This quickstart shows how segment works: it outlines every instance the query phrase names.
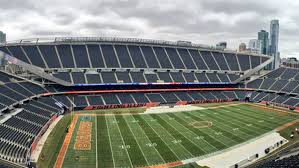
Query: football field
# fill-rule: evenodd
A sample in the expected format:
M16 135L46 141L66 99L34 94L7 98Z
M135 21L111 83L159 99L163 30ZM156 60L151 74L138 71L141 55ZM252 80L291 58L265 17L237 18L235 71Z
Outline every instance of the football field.
M206 109L195 111L156 114L98 115L92 114L76 115L75 125L66 152L62 161L62 167L72 168L77 167L91 168L98 167L144 167L158 165L178 165L184 160L199 157L204 157L208 154L231 147L266 133L294 120L299 119L298 115L293 114L270 108L248 104L238 104L240 105L218 107L216 108L207 107Z

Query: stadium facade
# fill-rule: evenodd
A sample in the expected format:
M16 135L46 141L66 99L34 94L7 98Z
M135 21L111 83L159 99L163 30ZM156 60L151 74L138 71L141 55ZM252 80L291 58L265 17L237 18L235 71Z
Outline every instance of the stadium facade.
M31 154L41 136L55 118L73 107L77 110L88 109L135 107L146 106L155 106L161 104L192 104L208 102L215 102L241 100L249 100L259 102L264 101L294 109L299 103L299 70L282 67L273 71L265 73L263 71L266 66L272 63L273 58L262 54L249 54L219 50L208 46L155 40L112 38L95 38L56 38L52 40L37 39L33 40L24 40L5 44L0 47L2 57L9 62L5 71L0 71L0 113L2 118L0 125L0 159L10 164L25 165L29 163Z

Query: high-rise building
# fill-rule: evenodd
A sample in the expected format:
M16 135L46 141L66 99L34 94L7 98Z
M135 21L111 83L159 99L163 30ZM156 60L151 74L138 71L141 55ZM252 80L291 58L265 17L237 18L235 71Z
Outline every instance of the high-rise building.
M273 67L271 68L275 69L279 67L279 63L280 61L278 51L279 28L279 21L277 20L271 20L270 27L270 51L269 55L270 55L274 57Z
M262 29L259 33L258 31L258 39L261 43L261 54L268 55L269 53L269 33L267 31L263 30Z
M6 34L1 31L0 32L0 45L2 43L6 43ZM4 58L1 58L0 56L0 67L4 65L5 63Z
M241 43L239 46L239 52L245 52L246 50L246 44L245 43Z
M1 31L0 32L0 43L6 43L6 34Z
M216 46L217 48L222 49L226 49L227 47L227 42L223 41L216 44Z
M250 50L252 52L259 54L261 54L262 47L261 45L261 41L257 39L251 39L248 44L248 50Z

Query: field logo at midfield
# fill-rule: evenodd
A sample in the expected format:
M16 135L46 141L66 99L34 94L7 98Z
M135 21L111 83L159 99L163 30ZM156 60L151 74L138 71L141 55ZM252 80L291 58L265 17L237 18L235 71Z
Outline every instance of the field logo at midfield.
M86 121L81 121L79 127L76 138L74 146L75 151L76 150L91 150L91 138L92 122Z
M192 122L188 124L194 128L207 128L212 127L213 123L210 121L194 121L196 122Z

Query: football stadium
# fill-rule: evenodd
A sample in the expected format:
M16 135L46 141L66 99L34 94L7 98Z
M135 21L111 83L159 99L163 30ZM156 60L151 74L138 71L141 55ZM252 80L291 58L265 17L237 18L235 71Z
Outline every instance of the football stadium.
M53 167L57 168L132 167L160 168L171 167L270 167L274 165L282 167L291 167L299 164L298 155L276 159L276 153L287 153L299 146L299 136L294 129L299 127L299 69L281 66L274 70L267 70L274 58L267 55L229 51L185 41L166 41L129 38L87 37L61 37L50 39L28 39L6 43L0 46L0 56L7 61L7 65L0 72L0 167L36 167L40 168Z

